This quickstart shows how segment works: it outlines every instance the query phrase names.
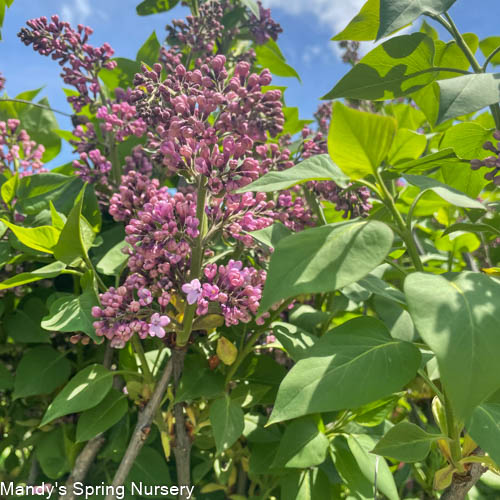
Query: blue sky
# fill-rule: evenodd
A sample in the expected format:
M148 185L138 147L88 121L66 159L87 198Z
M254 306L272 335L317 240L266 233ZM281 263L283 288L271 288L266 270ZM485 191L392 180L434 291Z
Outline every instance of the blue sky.
M70 111L61 89L62 83L59 77L60 68L56 62L36 54L32 49L23 45L16 35L27 19L57 13L60 17L73 23L82 23L90 26L95 30L90 43L97 44L110 43L117 56L135 58L136 51L155 29L161 42L165 34L165 25L175 18L185 17L187 8L179 6L167 13L144 17L136 16L135 7L141 0L15 0L7 11L2 32L3 40L0 44L0 70L7 79L7 92L12 96L22 91L45 86L40 96L47 95L52 107L66 111ZM302 83L290 78L276 78L273 83L289 86L285 94L287 105L300 107L302 119L311 117L320 99L349 68L340 61L335 42L331 42L330 38L342 29L359 10L365 0L264 0L264 4L272 8L273 17L281 24L284 30L278 41L288 61L300 74ZM473 31L482 37L500 34L498 23L500 16L500 0L458 0L450 12L461 32ZM61 128L70 128L68 121L58 116ZM69 150L66 146L66 161Z

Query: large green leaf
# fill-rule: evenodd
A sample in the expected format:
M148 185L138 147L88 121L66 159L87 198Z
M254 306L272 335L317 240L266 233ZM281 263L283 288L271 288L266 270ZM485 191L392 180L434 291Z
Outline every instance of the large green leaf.
M498 353L500 349L500 282L483 274L470 272L442 276L420 273L411 274L405 279L404 287L411 316L421 336L435 354L438 361L443 387L458 418L465 420L470 416L474 408L500 387L500 372L498 368Z
M14 386L14 377L6 367L0 361L0 391L11 390Z
M440 149L447 148L452 148L459 158L471 160L475 158L482 159L491 156L491 152L482 148L486 141L493 141L492 130L487 129L476 123L472 122L464 122L447 129L440 143Z
M101 258L96 266L97 271L103 274L113 276L119 275L122 271L129 257L130 256L122 251L122 250L130 245L124 241L121 241L115 245Z
M0 283L0 290L2 290L45 279L56 277L64 270L66 266L64 263L57 261L30 272L21 273L5 280Z
M297 361L308 356L307 350L318 340L318 337L290 323L278 322L273 322L273 333L286 351L290 358Z
M380 264L391 248L393 235L388 226L378 221L363 221L332 224L306 230L289 236L279 241L271 258L268 274L259 310L263 312L277 302L304 293L318 293L336 290L359 280Z
M71 470L72 466L68 453L68 449L72 444L66 434L64 426L57 426L49 432L41 434L40 440L35 448L36 457L44 474L51 479L57 479Z
M328 438L318 430L318 426L312 418L308 417L292 422L286 429L282 437L273 463L273 467L279 468L283 467L288 468L304 468L316 466L324 462L329 444Z
M145 0L136 6L136 11L138 15L142 16L164 12L168 11L175 7L180 0Z
M58 352L49 346L39 346L26 352L17 367L13 398L21 398L34 395L49 394L55 389L64 383L69 378L71 366L69 361L65 358L65 354Z
M490 36L480 41L479 45L480 49L484 56L484 57L488 57L492 52L500 46L500 36ZM491 59L490 63L493 65L500 65L500 51Z
M297 184L301 184L313 180L332 180L341 186L346 186L348 179L327 154L323 154L314 156L303 161L291 168L280 171L273 171L269 172L250 184L238 189L236 193L242 193L250 191L269 192L273 192L289 188Z
M397 171L407 172L411 171L416 173L421 172L425 172L436 167L440 167L444 164L460 165L460 162L452 148L447 148L440 151L422 157L418 159L402 163L394 167ZM468 167L470 166L468 162L466 162Z
M44 426L55 419L68 414L81 412L95 406L101 402L111 389L113 381L112 373L101 365L93 364L78 372L60 392L48 407L40 425Z
M478 111L490 105L500 102L500 73L484 73L482 74L465 75L445 80L441 80L437 82L440 94L439 101L439 110L437 123L441 123L447 120Z
M280 222L276 222L269 227L259 230L250 232L251 236L261 243L270 248L275 248L276 244L282 239L292 234L292 231Z
M420 188L422 191L431 190L447 202L459 207L474 209L485 210L485 207L478 201L469 197L463 193L432 178L418 175L404 174L403 177L411 184Z
M467 430L475 442L500 466L500 403L496 402L485 402L474 409L471 419L467 424Z
M351 98L356 99L385 100L405 96L416 91L432 82L437 76L437 72L432 70L434 54L434 44L432 39L423 33L416 33L409 35L404 35L393 38L378 46L361 59L335 86L332 90L321 99Z
M328 136L328 146L329 154L342 171L352 179L358 179L370 174L379 167L389 152L396 133L397 124L394 118L363 112L349 108L337 101L333 108L333 115Z
M264 45L259 45L255 46L255 50L257 57L257 63L261 66L270 70L274 75L284 77L294 77L301 81L299 75L294 68L287 64L284 58L279 50L276 50L276 44L272 39Z
M409 422L401 422L389 430L376 445L372 452L379 455L392 458L399 461L406 462L416 462L424 460L428 454L432 443L438 440L446 437L442 435L432 434L428 433L418 426Z
M54 251L54 256L59 260L69 265L73 265L80 259L87 260L87 253L91 246L95 238L95 234L92 228L88 222L82 215L82 211L85 187L80 192L74 205L69 214L65 225L60 234L60 236Z
M157 450L149 446L144 446L135 460L128 476L126 484L130 491L132 481L137 485L142 485L143 487L172 485L169 468L165 459ZM168 497L162 496L156 496L156 498L172 498L173 495ZM131 496L124 498L135 498ZM148 498L155 498L150 496Z
M27 228L13 224L6 219L2 219L2 221L14 234L20 242L30 248L46 253L53 253L58 241L60 232L55 228L51 226L41 226L33 228Z
M91 313L92 307L99 305L99 300L94 290L89 286L82 294L77 296L71 295L65 295L57 299L51 304L49 314L43 318L41 326L47 330L65 332L84 332L97 343L102 343L102 338L98 337L93 326L94 319Z
M136 59L139 64L143 62L152 67L158 61L160 52L160 44L157 38L156 32L154 30L139 50L137 54Z
M231 400L231 399L226 393L224 396L214 401L211 406L210 411L210 420L213 432L217 450L219 454L233 445L243 432L244 428L244 415L241 407Z
M380 0L367 0L359 12L340 33L334 36L331 40L338 41L346 40L361 41L370 41L376 38L379 22Z
M175 402L190 401L198 399L202 397L209 399L222 395L224 391L224 379L220 373L210 370L205 361L201 361L199 356L187 356L185 361L183 373L175 397Z
M41 327L37 318L33 318L23 310L18 310L13 314L9 315L4 318L3 323L7 334L17 343L50 343L49 333Z
M321 499L336 498L335 493L326 474L319 468L311 468L302 470L296 470L284 476L280 481L281 487L281 500L304 500ZM270 472L264 468L262 474L267 474Z
M455 0L380 0L380 22L377 36L377 40L382 38L397 30L406 26L414 21L423 14L429 14L438 15L446 11L454 4Z
M104 399L95 407L85 411L79 418L77 426L76 435L77 442L81 442L89 440L101 432L105 431L117 423L124 416L127 411L128 407L127 401L124 395L116 390L112 389Z
M427 142L425 135L403 128L399 128L396 134L388 155L387 161L389 165L395 165L399 163L406 162L417 159L422 155L426 148Z
M384 325L377 319L365 316L350 320L326 334L309 349L307 358L301 359L287 374L280 386L269 424L313 413L357 407L386 396L400 389L414 377L420 363L420 352L413 344L393 339Z

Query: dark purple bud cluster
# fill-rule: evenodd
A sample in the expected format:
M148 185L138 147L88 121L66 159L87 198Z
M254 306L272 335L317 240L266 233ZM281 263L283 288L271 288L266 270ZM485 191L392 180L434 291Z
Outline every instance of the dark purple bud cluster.
M81 25L75 30L66 22L60 21L57 15L53 15L50 23L45 16L27 22L28 28L22 28L18 35L27 46L32 45L34 50L45 56L51 56L53 60L58 60L63 69L62 76L65 83L74 86L79 94L67 98L78 113L84 106L93 102L100 91L98 76L99 71L103 68L112 69L116 66L116 62L111 60L114 51L107 42L100 47L94 47L88 44L88 38L93 32L91 28Z
M171 25L167 25L166 29L168 33L167 40L170 45L178 45L187 46L199 56L208 56L213 54L215 46L216 40L221 38L224 28L222 21L224 14L223 2L211 0L199 6L199 13L195 16L191 15L186 17L186 21L182 20L173 20Z
M2 73L0 73L0 91L1 91L5 88L5 84L6 80Z
M94 149L87 152L80 153L80 160L76 160L72 163L76 173L85 181L96 185L96 191L103 192L110 192L111 188L109 181L109 172L111 171L112 165L110 161L103 155L99 149Z
M330 101L320 104L316 112L314 113L314 117L317 123L318 130L323 136L327 136L332 114L332 103Z
M253 14L250 15L249 23L250 25L250 30L255 39L256 43L262 45L269 41L270 38L276 41L279 35L283 30L279 24L272 19L271 14L271 10L264 8L261 1L258 1L259 11L259 19Z
M24 129L20 129L20 121L16 119L10 119L6 121L0 121L0 173L5 170L9 170L13 173L19 173L20 177L36 173L47 172L43 167L42 158L45 149L43 145L39 145L34 141L30 137Z
M492 169L484 175L485 180L491 181L498 186L500 185L500 130L496 130L493 134L494 138L498 141L496 146L490 141L485 142L483 145L483 149L493 153L494 154L484 159L475 159L471 160L471 167L474 171L484 167Z
M340 41L339 44L340 48L344 50L342 57L342 61L345 63L353 65L353 66L358 63L360 59L359 54L360 43L357 41Z

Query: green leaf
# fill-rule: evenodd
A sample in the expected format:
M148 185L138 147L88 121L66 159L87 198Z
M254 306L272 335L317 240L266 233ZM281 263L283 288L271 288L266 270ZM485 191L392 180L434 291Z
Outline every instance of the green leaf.
M157 38L156 32L154 30L152 33L143 45L139 50L137 54L136 59L138 63L145 63L151 67L158 61L160 52L160 44Z
M301 120L299 117L299 111L298 107L284 107L283 111L285 122L282 134L287 134L294 135L299 132L307 125L313 122L313 120Z
M281 479L281 500L307 500L318 499L337 498L333 491L327 476L318 468L310 468L312 469L298 470L294 471L288 474ZM263 473L268 474L269 470L264 470ZM256 497L252 497L252 500L256 500Z
M411 463L414 462L423 461L427 456L430 450L431 444L435 441L445 438L443 435L429 434L415 424L407 422L401 422L389 430L377 444L371 452L379 455L392 458L398 461Z
M175 7L180 0L145 0L136 7L136 11L138 15L142 16L164 12L168 11Z
M2 290L45 279L56 277L65 269L66 265L63 263L57 261L37 269L33 271L19 274L0 282L0 290Z
M424 33L431 37L434 41L439 40L439 35L436 29L432 26L427 23L424 18L421 26L419 31Z
M359 280L380 264L391 248L393 235L388 226L378 221L363 221L332 224L305 230L287 237L279 241L271 258L268 274L259 311L264 312L276 302L304 293L318 293L336 290Z
M118 422L124 416L128 409L127 400L123 394L113 389L112 388L105 398L96 406L82 413L78 421L76 433L76 438L77 442L82 442L87 441L98 434L107 430Z
M434 66L459 69L464 71L470 69L470 62L462 50L458 45L454 39L446 43L439 41L435 41L436 54L434 60ZM476 53L479 43L478 37L473 33L464 33L462 36L472 53ZM438 80L451 78L457 75L456 73L443 71L439 73L437 78Z
M17 173L1 185L1 196L4 202L8 205L14 199L19 182L19 177Z
M483 159L492 154L483 148L483 144L487 141L493 141L492 130L487 129L476 123L472 122L464 122L453 126L446 131L439 145L440 149L447 148L452 148L460 159L466 159L470 160L475 158L479 159Z
M292 324L280 322L273 322L273 334L284 348L292 360L297 361L308 356L308 350L318 339L318 337Z
M16 205L16 209L21 212L28 215L35 215L44 209L48 208L50 201L54 201L61 197L72 184L82 183L80 179L56 173L43 173L35 175L22 177L19 182L16 195L17 200Z
M22 310L17 310L14 314L6 316L4 320L5 329L8 335L17 343L49 343L49 332L42 329L39 323Z
M172 484L169 468L163 456L152 447L144 446L135 460L128 476L126 485L130 489L132 481L137 485L141 484L144 486L162 486ZM170 498L162 496L156 498Z
M319 465L324 462L329 444L328 438L318 430L318 426L312 418L304 418L299 420L294 421L287 426L284 434L281 439L272 467L277 468L305 468Z
M465 420L470 416L474 408L500 387L497 353L500 348L500 338L497 333L500 329L500 282L481 273L463 272L458 274L448 273L446 277L421 273L413 273L405 279L404 288L411 316L422 338L435 354L438 362L442 385L450 401L457 418Z
M437 82L440 94L439 101L439 110L437 124L442 123L447 120L472 113L480 110L487 106L495 104L500 101L500 73L483 73L481 74L465 75L445 80L441 80Z
M16 372L16 376L14 390L14 399L43 394L49 394L68 380L71 369L71 363L66 359L65 353L61 353L48 346L39 346L26 352L19 363Z
M479 45L480 49L486 59L492 52L500 46L500 36L490 36L480 41ZM495 65L500 65L500 52L494 56L490 62L490 64Z
M95 238L95 234L92 228L85 218L81 214L82 210L85 186L80 192L74 205L68 216L66 223L61 233L57 244L54 250L54 256L59 260L69 265L73 264L81 258L84 260L88 260L87 253Z
M0 391L11 390L14 386L14 375L5 367L3 363L0 362Z
M47 162L57 156L61 149L61 138L53 131L60 128L56 119L54 112L50 109L45 109L51 107L46 97L37 102L46 108L34 106L27 104L22 104L17 115L21 121L22 126L36 143L44 145L45 151L42 157L42 162Z
M399 128L396 134L390 150L388 154L387 162L391 165L395 165L399 163L406 162L419 158L425 150L427 145L427 141L425 135L403 128Z
M260 20L260 11L259 6L255 0L241 0L241 3L245 6Z
M259 242L265 245L270 248L275 248L276 244L282 239L292 234L292 231L283 224L279 222L276 222L269 227L259 230L248 233Z
M395 288L373 274L369 274L357 282L357 283L370 292L403 305L406 305L405 295L399 290Z
M304 183L313 180L334 180L338 185L343 186L347 185L348 179L327 154L322 154L313 156L288 169L280 171L271 171L261 177L255 181L237 190L236 193L242 193L250 191L267 192L273 192L289 188L295 185Z
M328 136L328 150L332 159L349 178L358 179L374 172L381 164L389 152L395 136L397 126L395 118L364 112L345 107L341 102L336 102L333 107L333 115Z
M103 69L99 72L99 76L110 91L114 93L114 89L118 87L125 88L130 87L134 88L133 81L136 73L141 72L141 65L136 61L124 58L114 58L113 60L118 64L113 70Z
M224 396L214 401L210 408L210 420L218 454L231 447L243 433L244 427L244 415L241 407L234 403L226 393Z
M66 446L67 443L65 433L65 428L62 426L58 426L47 433L42 433L40 440L35 448L36 457L44 474L51 479L57 479L71 470L72 466L69 459Z
M101 365L93 364L78 372L59 393L49 406L44 416L40 425L42 427L55 419L68 414L81 412L94 407L102 401L111 389L113 380L112 373Z
M187 356L185 362L185 366L175 398L175 402L190 401L198 399L202 397L209 399L217 397L223 394L224 390L224 379L220 373L211 371L205 361L201 361L198 356Z
M500 231L496 228L488 224L470 223L455 223L450 226L444 231L443 236L459 231L476 233L480 233L485 232L493 234L500 236Z
M403 103L392 103L390 104L386 104L384 108L387 113L392 116L395 117L398 123L398 127L415 130L421 127L426 122L426 118L423 112L419 109L411 105Z
M122 249L131 246L123 240L112 247L100 260L96 266L97 271L103 274L111 276L116 276L121 273L130 255L123 253Z
M377 483L377 489L383 493L391 500L400 500L394 478L385 460L377 457L370 453L375 443L374 437L363 434L357 434L347 436L347 442L350 450L353 455L360 470L363 475L367 479L373 484Z
M359 12L340 33L334 36L331 40L338 41L346 40L361 41L370 41L376 38L379 21L380 0L367 0Z
M419 351L413 344L392 339L383 323L372 317L365 316L350 320L321 337L308 351L308 357L300 360L292 368L281 383L269 424L313 413L357 407L386 396L400 389L414 377L419 366L421 357Z
M47 330L65 332L84 332L97 343L102 343L102 338L97 336L93 324L95 320L91 313L92 307L99 305L98 297L93 289L89 287L80 296L66 295L55 300L50 306L50 311L48 316L44 317L41 326Z
M437 72L431 70L434 56L434 44L431 38L424 34L419 32L408 35L404 35L392 38L378 46L361 59L335 86L332 90L321 98L326 100L341 98L379 100L387 100L408 95L431 83L437 76Z
M277 52L275 47L276 43L272 40L264 45L259 45L255 46L255 50L257 58L257 63L264 68L268 68L274 75L284 77L294 77L301 81L299 76L295 69L288 65L280 52Z
M448 163L455 165L461 165L454 151L450 148L447 148L440 151L433 153L412 161L402 163L393 167L396 170L404 172L412 171L415 172L425 172L436 167L438 167Z
M423 14L429 14L438 15L447 11L455 2L455 0L380 0L380 23L377 35L377 40L382 38L397 30L406 26L414 21Z
M471 419L467 424L467 431L475 442L495 461L497 465L500 464L500 403L496 402L495 403L485 402L474 409Z
M45 253L54 253L54 250L58 241L60 232L55 228L51 226L41 226L33 228L26 228L10 223L7 219L2 219L2 222L12 231L19 241L28 247Z
M439 196L444 200L456 206L466 208L485 210L485 207L480 202L469 197L463 193L432 178L424 176L405 174L402 176L411 184L418 187L423 191L430 190Z

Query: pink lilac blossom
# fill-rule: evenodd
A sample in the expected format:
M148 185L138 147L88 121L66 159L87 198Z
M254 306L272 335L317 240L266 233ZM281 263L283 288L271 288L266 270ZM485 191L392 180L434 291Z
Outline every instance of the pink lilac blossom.
M74 86L79 94L71 96L67 99L78 113L85 105L93 103L100 92L100 86L98 78L98 74L101 69L112 69L116 68L116 62L111 60L114 51L106 42L100 47L92 47L87 40L94 30L80 24L75 31L67 22L60 21L58 16L53 15L50 23L45 16L27 22L28 28L22 28L18 36L27 46L32 45L34 50L45 56L50 56L63 67L62 77L65 83Z
M48 172L43 167L42 157L45 150L44 145L39 145L34 141L30 137L24 129L20 129L20 121L16 119L10 119L6 121L0 121L0 171L9 170L13 173L18 172L20 176L30 175L35 173Z

